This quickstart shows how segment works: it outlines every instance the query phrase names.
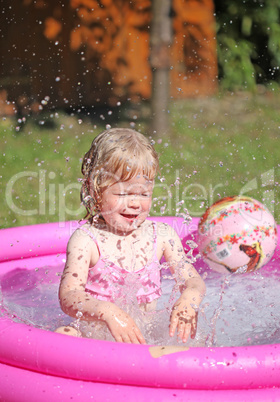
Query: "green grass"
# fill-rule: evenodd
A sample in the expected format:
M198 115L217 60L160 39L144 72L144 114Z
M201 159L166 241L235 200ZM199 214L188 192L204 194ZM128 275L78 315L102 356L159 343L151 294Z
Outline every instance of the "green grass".
M170 107L170 135L155 139L155 148L160 153L161 171L161 179L156 182L152 214L157 215L161 213L170 214L181 213L186 207L192 216L200 216L208 206L221 197L243 193L264 202L279 222L279 177L280 155L279 139L280 133L279 97L272 92L254 95L246 93L229 94L209 99L186 100L172 103ZM7 227L82 218L84 213L79 200L79 185L81 158L88 149L93 138L104 129L108 119L100 120L98 124L87 117L69 116L59 110L56 114L38 117L42 122L36 124L30 119L21 131L17 131L17 121L10 119L3 119L0 125L1 147L1 157L0 190L2 198L0 217L2 227ZM110 125L115 126L129 126L135 123L135 128L143 133L147 132L147 121L143 119L127 118Z

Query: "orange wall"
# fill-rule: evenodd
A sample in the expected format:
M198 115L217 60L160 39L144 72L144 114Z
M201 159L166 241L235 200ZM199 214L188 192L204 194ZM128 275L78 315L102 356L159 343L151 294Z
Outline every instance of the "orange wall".
M133 100L148 99L151 93L150 39L151 13L151 0L76 0L64 1L50 0L46 1L16 0L12 2L4 0L4 16L2 30L5 34L0 39L1 58L0 75L0 101L6 98L26 104L26 108L39 104L44 97L50 96L49 105L60 106L92 105L105 102L112 105L129 98ZM173 42L169 48L170 80L170 93L173 98L180 98L213 94L217 88L217 68L214 9L213 0L172 0Z

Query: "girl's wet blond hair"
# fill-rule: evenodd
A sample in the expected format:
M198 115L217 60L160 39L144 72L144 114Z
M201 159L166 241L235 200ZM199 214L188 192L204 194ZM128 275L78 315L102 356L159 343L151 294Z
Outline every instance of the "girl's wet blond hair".
M144 135L134 130L126 128L114 128L102 132L94 139L89 150L85 155L83 159L81 171L84 176L81 192L81 202L85 205L87 212L85 218L92 222L94 215L99 215L102 191L119 181L127 181L141 173L148 180L153 181L159 169L159 163L157 154L150 142Z

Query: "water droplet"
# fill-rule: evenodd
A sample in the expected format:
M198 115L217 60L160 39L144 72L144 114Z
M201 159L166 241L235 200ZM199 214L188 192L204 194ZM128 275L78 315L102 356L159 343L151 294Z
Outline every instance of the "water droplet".
M179 206L183 205L184 204L184 200L179 201L176 205Z

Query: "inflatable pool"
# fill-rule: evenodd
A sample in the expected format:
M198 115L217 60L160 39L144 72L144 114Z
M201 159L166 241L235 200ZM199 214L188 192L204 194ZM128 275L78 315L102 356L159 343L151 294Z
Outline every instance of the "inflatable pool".
M280 398L280 343L269 344L227 347L198 347L135 345L66 336L19 322L4 312L2 303L2 314L0 318L0 400L7 401L106 401L140 401L199 400L204 401L241 400L251 401L275 400ZM42 267L60 265L65 261L65 251L67 242L72 231L77 227L77 223L69 222L37 225L0 230L0 278L12 272L33 271ZM159 218L174 226L185 242L196 230L199 220L195 219L188 225L184 224L182 218ZM273 260L280 264L280 247L279 242ZM21 284L11 283L15 287Z

